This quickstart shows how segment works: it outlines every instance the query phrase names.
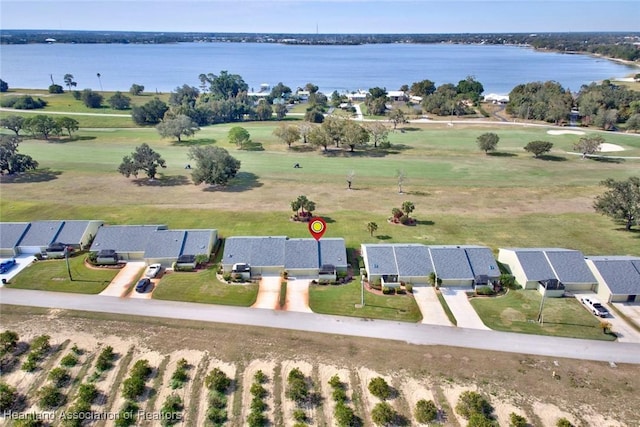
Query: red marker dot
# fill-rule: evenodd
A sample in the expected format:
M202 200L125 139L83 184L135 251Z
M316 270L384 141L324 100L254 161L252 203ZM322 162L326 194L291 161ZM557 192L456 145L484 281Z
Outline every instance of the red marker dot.
M308 228L311 235L317 240L321 238L326 231L326 223L323 219L319 217L314 217L316 218L311 218L308 224Z

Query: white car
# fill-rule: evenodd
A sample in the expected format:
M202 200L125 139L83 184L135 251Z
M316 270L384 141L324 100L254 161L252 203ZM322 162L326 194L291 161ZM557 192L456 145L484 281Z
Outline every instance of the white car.
M154 278L161 272L162 268L161 264L150 264L145 271L144 276L148 278Z
M607 317L609 314L608 310L596 299L592 297L584 297L580 299L584 305L595 315L599 317Z

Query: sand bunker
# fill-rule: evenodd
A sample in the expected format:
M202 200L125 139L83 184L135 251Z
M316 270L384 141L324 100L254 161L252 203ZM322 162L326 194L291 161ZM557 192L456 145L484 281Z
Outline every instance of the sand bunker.
M563 135L567 134L578 135L583 135L586 133L582 131L570 130L548 130L547 133L551 135Z
M622 147L618 145L609 143L602 143L600 146L600 151L603 152L614 152L625 151L625 148Z

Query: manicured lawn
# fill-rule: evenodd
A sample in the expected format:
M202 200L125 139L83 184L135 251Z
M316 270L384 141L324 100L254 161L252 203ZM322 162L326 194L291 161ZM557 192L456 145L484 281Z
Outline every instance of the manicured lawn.
M37 261L22 271L5 286L12 288L92 294L97 294L103 291L120 270L114 269L89 269L84 265L85 255L78 255L70 259L71 275L74 280L70 281L65 260L51 260Z
M348 284L336 286L328 285L311 285L309 291L309 302L311 310L317 313L349 316L378 319L403 321L408 322L418 322L423 318L413 297L409 295L376 295L366 291L364 295L365 307L355 309L355 305L361 303L361 283L358 277Z
M588 339L609 340L616 339L612 335L604 334L600 326L600 320L587 311L575 298L546 298L543 311L543 324L537 323L537 318L541 300L541 295L535 290L520 290L516 291L510 291L504 296L488 298L471 298L471 304L487 326L492 329L504 331Z
M229 285L216 280L216 267L196 272L174 272L164 275L153 294L154 299L217 304L248 307L254 304L257 296L258 288L257 284L239 285Z

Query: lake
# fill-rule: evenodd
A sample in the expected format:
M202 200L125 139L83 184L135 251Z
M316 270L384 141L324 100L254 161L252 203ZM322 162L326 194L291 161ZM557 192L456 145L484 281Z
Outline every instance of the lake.
M57 84L64 85L63 76L68 73L73 74L79 89L89 88L127 91L133 82L144 85L146 91L168 92L184 84L198 87L200 73L218 73L222 70L241 75L250 87L257 90L262 82L272 85L282 82L294 89L311 81L327 94L334 90L351 91L379 86L395 91L403 85L430 78L437 85L457 82L471 75L483 84L486 93L508 94L515 85L526 82L554 80L575 92L584 84L637 72L636 68L611 61L584 55L538 52L526 47L485 45L426 44L377 44L353 46L300 46L259 43L182 43L156 45L128 44L41 44L0 46L0 76L12 88L46 88L51 82L51 75Z

